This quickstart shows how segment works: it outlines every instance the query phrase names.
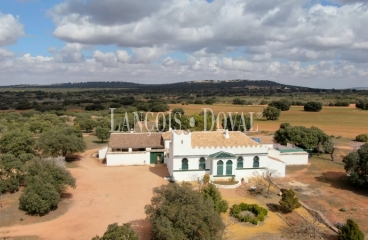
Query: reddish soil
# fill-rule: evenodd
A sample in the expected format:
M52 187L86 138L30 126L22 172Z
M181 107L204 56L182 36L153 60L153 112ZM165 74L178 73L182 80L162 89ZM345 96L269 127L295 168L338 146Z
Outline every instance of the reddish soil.
M149 239L151 234L150 223L145 219L144 206L150 203L152 188L168 183L162 178L168 175L166 167L133 166L125 167L106 167L97 159L90 156L97 150L90 150L82 154L82 158L78 163L78 167L70 170L72 174L77 180L77 188L68 191L72 196L71 203L66 213L55 219L48 221L26 225L17 225L11 227L11 236L37 236L41 239L69 240L74 239L90 239L97 235L101 236L106 231L108 224L116 222L120 224L128 222L132 222L132 226L138 233L142 239Z
M291 188L289 183L293 181L297 181L303 184L308 184L308 187L292 187L296 192L298 197L311 207L324 213L331 223L344 223L349 217L357 222L368 238L368 192L365 190L357 190L352 187L347 180L346 173L343 167L340 156L333 162L329 160L327 155L318 157L313 157L309 162L309 166L303 167L288 167L286 177L278 181L281 186L285 188Z

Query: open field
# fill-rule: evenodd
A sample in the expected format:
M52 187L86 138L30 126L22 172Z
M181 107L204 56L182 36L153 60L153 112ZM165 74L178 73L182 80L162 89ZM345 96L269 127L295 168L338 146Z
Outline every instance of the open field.
M9 217L7 226L11 225L10 230L10 236L14 237L29 236L37 236L41 239L53 239L58 240L77 239L90 239L97 234L101 236L107 228L108 224L116 222L120 224L131 221L134 229L138 232L142 239L149 239L150 233L150 227L148 222L145 218L144 205L149 204L152 196L152 188L168 183L163 178L167 173L167 169L163 167L135 166L127 167L106 167L97 159L90 156L96 151L96 149L86 151L78 162L78 167L70 169L71 173L77 180L77 185L76 189L68 189L69 197L61 201L57 210L44 217L28 216L17 209L19 203L15 200L0 209L0 216L10 209L14 212L13 219ZM12 198L17 196L8 194L7 197ZM16 239L27 239L26 237ZM20 221L21 216L24 220Z
M268 131L273 132L279 129L279 125L284 122L288 122L293 125L304 126L308 127L313 126L318 127L330 135L339 136L353 139L359 134L364 133L368 133L368 128L367 124L368 116L368 111L364 111L351 107L325 107L319 112L305 112L302 106L292 106L289 111L282 112L278 121L268 121L264 119L260 119L255 116L257 112L263 112L263 108L267 106L257 105L245 106L225 104L219 105L199 105L191 104L193 105L170 104L170 109L179 108L183 108L185 115L189 115L202 112L204 108L209 108L213 110L216 116L220 112L244 112L245 116L250 116L249 112L254 112L254 129L258 126L259 131Z

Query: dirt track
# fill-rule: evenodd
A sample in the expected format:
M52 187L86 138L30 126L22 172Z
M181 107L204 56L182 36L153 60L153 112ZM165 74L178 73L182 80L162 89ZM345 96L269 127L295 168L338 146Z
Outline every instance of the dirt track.
M76 239L77 240L90 239L97 234L101 236L107 228L108 224L116 222L119 224L132 221L135 229L139 234L142 239L149 239L150 231L150 227L148 223L145 219L144 206L149 203L152 196L152 188L168 183L162 178L167 175L167 167L132 166L130 167L106 167L95 158L90 156L97 150L90 150L82 154L82 159L78 162L79 168L70 169L72 174L77 180L77 188L68 190L73 195L71 205L65 214L57 218L50 221L26 225L19 225L11 227L11 236L37 236L41 239L66 240Z

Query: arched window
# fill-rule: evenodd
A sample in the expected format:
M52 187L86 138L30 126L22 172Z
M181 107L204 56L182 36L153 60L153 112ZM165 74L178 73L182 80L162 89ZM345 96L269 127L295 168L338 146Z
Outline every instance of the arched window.
M237 162L237 168L243 168L243 159L240 155L240 157L238 157Z
M188 170L188 159L187 158L183 158L182 161L182 170Z
M259 168L259 157L257 156L256 155L253 159L253 168Z
M199 169L204 170L205 170L206 166L206 161L204 157L201 157L199 160Z
M224 164L222 160L221 160L217 162L217 175L219 176L223 176L223 164Z
M230 160L229 159L226 163L226 175L232 175L232 170L233 162Z

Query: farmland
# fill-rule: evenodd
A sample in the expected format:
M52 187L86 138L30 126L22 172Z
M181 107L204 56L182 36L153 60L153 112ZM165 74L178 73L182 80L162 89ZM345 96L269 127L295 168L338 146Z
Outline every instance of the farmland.
M179 108L183 108L185 115L189 116L195 113L201 113L203 108L209 108L213 110L216 116L220 112L244 112L245 116L249 116L249 112L254 112L254 128L258 127L258 131L267 131L272 132L276 131L281 123L287 122L293 125L304 126L308 127L315 126L321 129L330 135L339 136L352 139L356 137L357 135L368 131L367 121L368 117L368 111L364 111L354 108L354 106L348 107L323 107L322 111L316 113L303 111L303 106L292 106L289 111L282 112L278 121L267 121L263 118L257 118L255 113L262 112L265 106L259 105L245 106L241 106L226 104L218 104L209 106L207 105L192 105L170 104L170 109Z

